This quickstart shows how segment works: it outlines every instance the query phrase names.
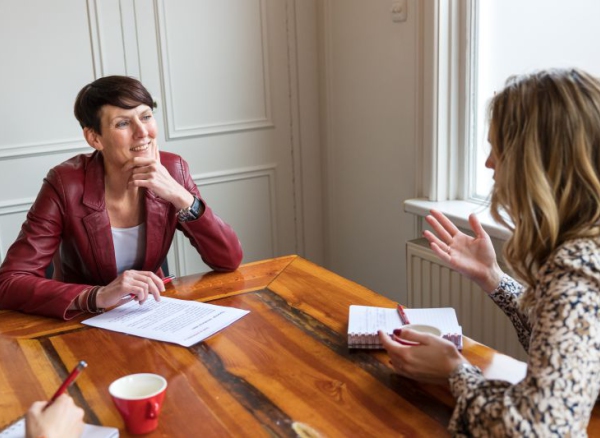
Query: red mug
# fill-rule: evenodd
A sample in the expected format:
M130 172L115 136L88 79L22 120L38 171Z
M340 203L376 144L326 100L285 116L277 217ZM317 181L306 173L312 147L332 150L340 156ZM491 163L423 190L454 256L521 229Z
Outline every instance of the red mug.
M143 434L148 433L156 429L158 425L158 418L165 395L167 385L167 381L160 375L148 373L142 373L124 376L111 383L109 387L109 392L117 409L121 415L125 423L127 431L132 434Z

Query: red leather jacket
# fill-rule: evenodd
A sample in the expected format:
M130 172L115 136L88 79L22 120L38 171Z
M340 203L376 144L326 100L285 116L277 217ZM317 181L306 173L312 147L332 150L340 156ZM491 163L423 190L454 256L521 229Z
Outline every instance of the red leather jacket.
M65 319L70 319L79 312L67 310L74 298L89 286L108 284L118 276L110 223L104 196L104 167L102 153L97 151L91 154L78 155L50 170L16 240L9 249L0 269L0 308ZM146 252L142 270L152 271L162 276L161 266L171 245L176 229L182 231L199 253L203 261L214 270L231 271L238 267L242 258L242 249L235 232L206 206L203 215L196 220L182 223L177 220L177 211L172 204L146 190L145 201L146 235ZM200 194L190 175L187 163L175 154L160 152L161 162L175 179L194 195L201 199ZM54 279L45 279L45 271L53 260L54 266Z

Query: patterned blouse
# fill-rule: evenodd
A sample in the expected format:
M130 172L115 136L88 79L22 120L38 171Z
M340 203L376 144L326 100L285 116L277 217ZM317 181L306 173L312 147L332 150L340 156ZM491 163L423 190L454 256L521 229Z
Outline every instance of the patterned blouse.
M600 390L600 238L572 240L564 244L540 270L533 294L535 304L530 314L524 314L519 310L517 302L524 289L512 278L505 276L490 297L508 316L516 329L521 343L529 355L526 378L517 384L485 379L477 367L470 365L458 367L450 377L450 385L457 404L449 425L450 432L455 436L542 437L555 436L586 437L589 419Z

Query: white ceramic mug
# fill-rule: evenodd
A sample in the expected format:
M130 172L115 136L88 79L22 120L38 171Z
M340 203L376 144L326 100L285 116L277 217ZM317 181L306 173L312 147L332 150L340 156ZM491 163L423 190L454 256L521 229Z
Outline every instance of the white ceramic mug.
M400 328L403 329L401 330L408 329L416 331L423 333L428 333L437 336L441 336L442 334L441 330L435 326L422 324L406 324L408 325L404 325Z

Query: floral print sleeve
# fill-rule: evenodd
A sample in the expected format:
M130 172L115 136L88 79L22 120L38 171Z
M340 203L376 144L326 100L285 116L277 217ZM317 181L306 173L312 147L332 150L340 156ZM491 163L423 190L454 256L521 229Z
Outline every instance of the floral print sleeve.
M524 320L522 327L530 331L528 367L526 377L516 385L502 381L485 379L478 368L470 365L460 366L450 377L450 385L457 402L449 427L450 432L455 436L501 436L505 437L540 436L556 436L587 437L586 431L592 409L600 391L600 239L580 239L566 243L540 271L539 280L534 290L535 304L529 320ZM501 305L514 322L516 317L507 310L512 306L517 314L514 304ZM509 299L499 301L509 303L512 294L503 292ZM518 321L525 317L519 314Z
M508 275L504 275L499 285L489 296L500 309L508 316L516 330L520 343L527 352L529 348L529 341L531 333L531 327L525 315L518 309L518 299L523 292L523 287L516 281Z

